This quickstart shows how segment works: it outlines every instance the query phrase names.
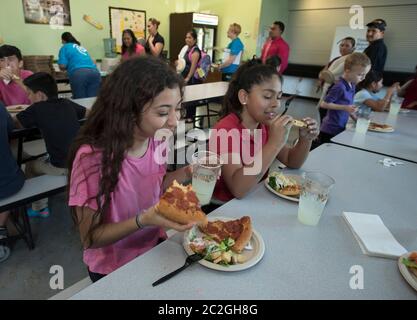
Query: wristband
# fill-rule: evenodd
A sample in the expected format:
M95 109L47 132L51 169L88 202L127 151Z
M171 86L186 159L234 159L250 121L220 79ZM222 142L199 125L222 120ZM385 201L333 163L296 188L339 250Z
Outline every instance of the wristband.
M137 214L136 217L135 222L136 220L136 224L138 228L139 229L143 229L145 226L141 224L139 220L140 214Z

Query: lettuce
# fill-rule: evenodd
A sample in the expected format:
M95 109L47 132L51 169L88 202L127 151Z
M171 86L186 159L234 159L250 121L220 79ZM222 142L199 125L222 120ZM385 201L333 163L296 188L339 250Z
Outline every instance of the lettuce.
M417 268L417 263L406 258L404 258L403 257L402 262L405 266L413 268Z
M277 190L277 189L278 185L277 187L276 177L272 176L270 176L269 179L268 184L273 190Z

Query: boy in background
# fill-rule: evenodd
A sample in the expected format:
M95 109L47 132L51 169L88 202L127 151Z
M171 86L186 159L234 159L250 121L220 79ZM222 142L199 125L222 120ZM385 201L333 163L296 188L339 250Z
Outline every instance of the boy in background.
M31 71L23 70L23 61L21 51L16 47L8 45L4 45L0 47L0 100L6 107L8 106L22 104L30 104L30 100L23 84L24 79L33 74Z
M319 139L321 144L324 143L330 142L331 138L344 131L350 115L352 115L357 110L354 104L355 85L363 80L371 67L371 60L364 54L355 52L348 56L345 62L344 69L344 73L342 77L334 86L330 88L328 93L324 100L320 103L320 107L328 110L327 114L323 120L320 130L320 134Z
M24 84L27 88L32 105L25 110L16 115L16 123L17 127L24 128L36 127L40 130L45 141L46 148L48 156L26 163L26 174L27 178L35 177L43 174L54 175L67 175L67 155L71 144L78 132L80 127L79 120L85 118L87 109L69 100L58 98L58 90L57 85L53 77L47 73L36 73L24 80ZM47 207L47 199L43 199L32 204L32 208L28 210L28 215L45 217L49 216L49 211Z

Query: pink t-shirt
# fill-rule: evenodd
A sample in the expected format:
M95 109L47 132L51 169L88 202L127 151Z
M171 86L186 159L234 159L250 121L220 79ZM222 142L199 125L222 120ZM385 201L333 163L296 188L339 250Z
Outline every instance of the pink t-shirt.
M142 45L138 44L136 44L135 52L136 53L132 54L132 57L135 56L141 55L145 53L145 49ZM128 52L125 52L122 57L123 60L125 60L131 57L131 56L130 57Z
M115 223L127 220L156 204L162 195L162 183L166 170L166 165L157 163L154 158L155 152L159 150L160 143L151 139L147 151L143 157L139 158L127 156L122 164L118 183L112 195L109 212L104 218L103 223ZM84 261L92 272L103 274L108 274L122 266L157 245L160 240L167 237L165 231L158 227L146 227L111 245L96 249L85 249L84 254ZM99 166L101 162L101 152L95 149L95 154L91 146L83 145L78 151L73 164L70 187L69 206L86 206L93 210L97 210L97 203L95 199L88 199L97 195L99 186Z
M12 81L7 84L2 80L0 80L0 100L7 106L15 105L20 104L31 104L27 94L23 88L16 83L17 82ZM33 74L33 72L26 70L21 70L20 74L20 78L23 80Z

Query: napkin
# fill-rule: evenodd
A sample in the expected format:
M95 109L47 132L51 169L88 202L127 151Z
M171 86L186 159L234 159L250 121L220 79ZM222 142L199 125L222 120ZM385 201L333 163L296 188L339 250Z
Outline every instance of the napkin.
M384 158L383 160L379 160L379 163L383 164L383 166L387 167L391 167L399 165L403 165L404 164L403 162L395 161L390 158Z
M364 254L372 256L387 258L396 259L407 252L407 250L399 244L384 224L379 215L359 213L349 212L343 212L343 216L354 236L358 242Z

